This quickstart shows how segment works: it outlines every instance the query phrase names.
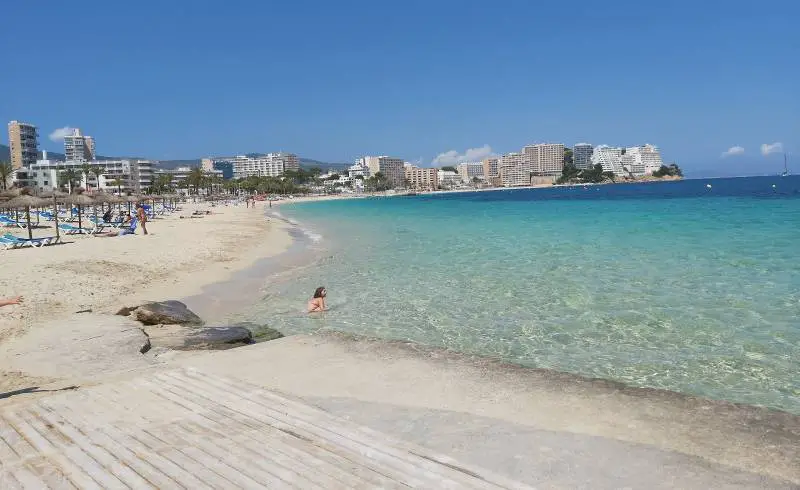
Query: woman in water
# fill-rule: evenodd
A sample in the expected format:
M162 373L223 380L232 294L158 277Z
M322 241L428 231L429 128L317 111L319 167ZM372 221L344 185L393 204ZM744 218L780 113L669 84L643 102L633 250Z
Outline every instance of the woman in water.
M327 293L325 287L318 287L315 291L313 297L308 303L308 312L320 312L326 310L325 299Z

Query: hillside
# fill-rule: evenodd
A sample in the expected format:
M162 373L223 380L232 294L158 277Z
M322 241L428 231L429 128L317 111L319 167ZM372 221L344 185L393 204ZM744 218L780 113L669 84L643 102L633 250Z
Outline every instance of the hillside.
M300 164L302 168L309 168L318 167L324 170L341 170L346 168L351 164L343 163L332 163L309 159L300 157ZM182 159L180 160L163 160L159 162L159 167L166 170L169 170L184 166L195 167L200 165L201 159ZM10 148L6 145L0 144L0 161L10 161ZM48 151L48 157L51 159L60 160L64 160L64 154L55 152ZM120 157L98 156L98 160L127 159L134 159L143 157Z

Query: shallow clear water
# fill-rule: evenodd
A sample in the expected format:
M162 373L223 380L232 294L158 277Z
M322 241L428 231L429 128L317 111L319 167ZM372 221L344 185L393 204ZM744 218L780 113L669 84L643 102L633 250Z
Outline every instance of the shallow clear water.
M289 333L329 329L416 342L495 357L532 367L545 368L744 403L759 404L800 414L800 177L776 177L473 193L323 202L283 206L280 212L323 237L314 247L316 258L307 265L272 280L253 314L256 320ZM319 285L328 287L330 312L315 317L302 312L311 293Z

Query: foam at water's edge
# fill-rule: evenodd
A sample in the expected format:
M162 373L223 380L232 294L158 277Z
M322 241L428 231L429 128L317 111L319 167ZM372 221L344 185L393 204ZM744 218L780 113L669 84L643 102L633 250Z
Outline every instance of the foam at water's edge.
M321 242L323 238L320 234L314 232L308 228L303 226L301 223L291 218L286 217L277 211L267 210L267 215L276 219L284 222L294 227L302 232L302 234L312 242L317 243Z

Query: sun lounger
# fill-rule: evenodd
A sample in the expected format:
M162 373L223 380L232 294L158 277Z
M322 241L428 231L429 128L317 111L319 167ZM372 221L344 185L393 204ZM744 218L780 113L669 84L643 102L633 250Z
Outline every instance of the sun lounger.
M56 237L46 237L30 239L22 238L10 234L6 234L1 237L4 244L16 245L17 246L12 248L21 248L26 246L35 247L41 247L58 243L60 238Z
M8 250L12 249L21 248L23 245L17 242L19 241L15 240L11 240L7 238L3 237L0 237L0 246L2 246L4 250Z
M0 216L0 225L7 227L10 227L15 226L21 228L26 228L27 226L26 224L12 219L6 216Z
M96 233L97 231L92 229L86 228L80 228L71 224L67 223L60 223L58 226L61 231L66 234L69 235L90 234L89 235Z

